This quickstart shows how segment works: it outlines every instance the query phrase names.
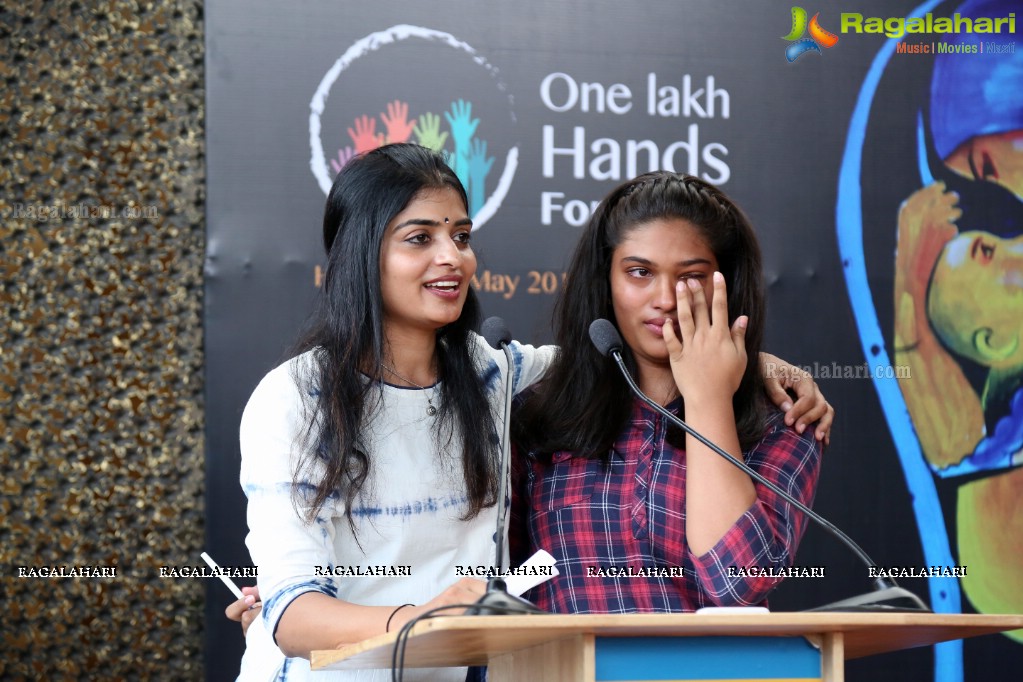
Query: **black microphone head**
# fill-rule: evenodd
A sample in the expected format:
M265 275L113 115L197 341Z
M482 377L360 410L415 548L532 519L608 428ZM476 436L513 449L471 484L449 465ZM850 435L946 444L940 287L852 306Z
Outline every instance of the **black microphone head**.
M494 316L486 319L481 326L481 334L490 346L496 349L500 349L502 344L509 344L512 339L510 332L505 322L502 318Z
M609 356L612 352L621 351L623 344L622 338L617 330L609 320L601 318L593 321L589 327L589 334L591 341L600 353L605 356Z

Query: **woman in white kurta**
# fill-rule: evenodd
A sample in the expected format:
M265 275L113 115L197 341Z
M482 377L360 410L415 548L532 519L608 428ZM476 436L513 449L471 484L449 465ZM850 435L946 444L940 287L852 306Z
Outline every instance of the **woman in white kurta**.
M496 506L491 506L472 519L462 520L468 509L456 438L439 448L428 396L436 406L440 385L423 390L381 383L382 400L362 434L372 466L364 488L371 492L353 506L354 531L346 520L344 503L335 495L307 525L302 508L293 507L292 491L313 485L306 480L292 481L292 463L301 459L293 444L301 441L303 394L293 375L311 376L309 353L273 369L259 384L245 410L240 431L243 456L241 481L249 501L247 544L259 573L260 592L263 596L263 621L250 630L249 637L278 628L282 615L300 594L315 593L349 603L383 608L369 616L380 621L380 627L365 636L384 632L384 621L398 605L421 604L458 581L458 567L494 566ZM503 353L490 349L480 337L472 338L489 397L500 406L507 378ZM511 344L516 361L515 392L521 391L539 376L550 359L550 347L538 348ZM285 679L390 679L389 671L365 671L360 678L351 673L317 673L308 678L308 660L291 658ZM427 607L404 607L394 614L390 630ZM447 672L432 671L430 679L465 679L464 668ZM261 662L262 673L250 679L279 679ZM473 602L480 593L460 586L458 593ZM405 679L413 679L416 671L408 670Z
M296 357L271 371L259 384L246 407L241 424L241 482L248 499L248 551L259 570L258 585L263 601L262 618L249 630L242 679L387 680L390 671L310 673L308 659L311 650L328 649L397 629L419 614L442 605L474 603L484 592L485 582L459 576L459 567L492 566L495 560L497 473L506 381L519 393L543 374L554 350L513 344L514 376L508 378L504 353L492 349L473 331L480 313L470 283L476 269L465 191L440 156L420 146L387 145L356 158L339 173L328 198L323 230L328 259L320 307ZM407 672L406 679L465 680L465 668Z

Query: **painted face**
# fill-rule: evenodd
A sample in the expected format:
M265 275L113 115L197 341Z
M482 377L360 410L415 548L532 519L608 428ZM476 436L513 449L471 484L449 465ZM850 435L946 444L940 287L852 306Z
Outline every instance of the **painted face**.
M1023 129L1008 132L976 136L957 148L946 160L946 165L963 176L975 179L985 180L999 184L1023 200Z
M663 323L667 319L678 321L676 283L684 279L695 278L702 284L709 306L713 295L712 275L719 267L715 256L695 226L681 219L659 219L633 227L612 254L610 281L613 309L623 339L633 352L641 373L656 368L659 372L668 367L668 355L662 334Z
M944 342L957 352L985 366L1003 368L1023 365L1023 248L1023 235L1009 241L984 232L970 231L959 235L946 245L936 264L928 295L928 313L935 329Z
M459 195L452 189L433 189L422 192L389 223L381 245L380 260L381 291L383 300L385 333L389 335L406 332L433 331L457 320L461 313L478 262L470 246L471 221Z

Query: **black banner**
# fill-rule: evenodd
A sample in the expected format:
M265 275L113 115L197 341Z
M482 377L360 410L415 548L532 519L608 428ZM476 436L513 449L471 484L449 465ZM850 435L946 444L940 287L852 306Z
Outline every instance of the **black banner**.
M762 240L769 295L768 350L811 371L838 413L815 505L939 612L1023 613L1023 481L1017 468L1023 458L1023 351L1014 346L1023 318L1023 232L1018 216L1023 188L1023 60L1017 56L1015 2L863 2L796 7L779 1L638 3L571 0L414 4L385 1L369 3L222 2L207 6L207 79L208 241L206 301L207 425L207 550L223 564L247 565L245 501L238 483L238 425L243 405L260 378L279 362L311 307L323 263L320 228L326 189L350 156L388 141L415 141L444 151L469 190L479 268L475 281L486 314L503 316L516 338L535 343L549 340L549 314L572 246L594 203L622 180L658 167L693 173L723 188L749 214ZM849 664L850 680L998 680L1023 663L1020 637L993 636ZM806 609L869 589L867 570L825 533L809 529L797 563L826 567L826 577L788 579L771 599L772 610ZM207 679L234 676L243 644L239 628L221 615L231 593L211 582L207 610ZM934 213L953 188L963 200L962 218ZM933 575L932 567L966 568L966 575ZM935 338L901 338L922 330Z

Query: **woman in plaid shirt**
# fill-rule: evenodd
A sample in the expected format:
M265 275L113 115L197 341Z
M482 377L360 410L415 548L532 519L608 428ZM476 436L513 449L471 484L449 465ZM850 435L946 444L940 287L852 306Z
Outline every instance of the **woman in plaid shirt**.
M765 305L760 249L752 227L739 208L713 186L695 177L663 171L644 175L615 189L597 208L576 249L555 315L555 336L562 353L513 419L521 461L513 521L513 546L552 553L561 573L525 595L545 611L581 613L662 612L691 611L707 605L761 605L791 565L807 519L796 509L633 397L616 367L589 343L588 328L593 319L606 318L614 322L625 342L624 357L643 392L686 420L693 428L805 504L813 503L822 449L812 430L786 426L783 413L765 401L764 377L756 361L764 334Z

